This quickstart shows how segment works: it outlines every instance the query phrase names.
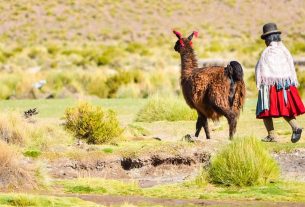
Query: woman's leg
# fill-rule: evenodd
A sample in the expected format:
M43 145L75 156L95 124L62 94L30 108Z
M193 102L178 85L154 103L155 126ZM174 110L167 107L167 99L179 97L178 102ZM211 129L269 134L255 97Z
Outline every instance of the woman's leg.
M266 129L268 133L268 136L265 138L261 140L263 141L270 142L275 141L275 133L274 128L273 121L271 117L266 117L268 118L263 118L263 121Z
M299 129L298 124L296 120L295 117L284 117L284 119L288 122L291 127L293 131L297 129L298 127Z
M303 129L299 127L297 122L295 118L296 117L284 117L284 119L288 122L291 127L293 132L291 138L291 142L295 143L298 142L301 137L302 130Z

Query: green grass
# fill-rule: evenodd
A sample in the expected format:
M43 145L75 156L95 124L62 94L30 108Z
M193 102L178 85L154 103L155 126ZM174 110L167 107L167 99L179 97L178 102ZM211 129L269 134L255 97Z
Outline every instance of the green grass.
M191 110L186 104L185 101L178 97L167 97L157 96L148 100L148 101L144 107L138 112L136 119L136 121L141 122L145 122L162 121L166 120L167 121L179 121L183 120L186 121L190 120L194 120L197 118L197 114L195 110Z
M134 182L124 182L115 180L95 179L89 179L85 178L83 179L71 180L67 180L59 181L58 184L62 185L67 193L90 193L108 195L141 195L141 188Z
M272 143L264 144L268 149L269 151L277 153L280 152L290 153L299 148L305 148L305 144L304 142L298 143L293 143L290 142L286 143Z
M80 200L82 199L76 198L63 197L45 196L36 195L24 194L9 194L4 193L0 194L0 205L3 206L10 207L14 206L21 207L25 207L29 206L34 207L70 207L72 206L77 207L95 207L102 206L91 202Z
M60 118L63 116L64 112L67 107L75 106L78 104L78 100L74 99L41 99L39 100L4 100L0 101L0 110L4 111L7 110L18 110L22 112L31 108L36 108L39 112L38 117L45 118ZM110 108L116 111L119 115L124 116L136 113L139 109L145 103L146 99L98 99L95 98L91 99L86 99L94 105L101 106L105 108Z
M36 149L32 150L28 150L24 152L23 153L24 156L33 158L37 158L41 155L41 151L39 150L34 150Z
M264 185L270 182L276 181L279 177L279 167L274 158L272 158L268 151L265 148L260 141L253 137L237 138L217 154L213 159L211 163L211 166L208 171L211 182L228 186L247 186Z
M84 99L97 106L101 106L106 109L112 109L116 112L121 123L132 136L141 136L145 135L149 137L154 137L156 136L166 140L174 141L179 140L186 134L193 134L195 130L195 121L186 121L170 122L166 121L149 123L145 122L140 122L134 123L138 112L144 107L148 100L146 99ZM30 108L37 108L40 113L36 116L49 123L59 123L63 121L58 121L64 114L65 108L78 105L78 100L72 99L50 99L48 100L10 100L0 101L0 111L5 113L9 110L18 110L20 114L24 111ZM254 136L260 139L266 136L267 134L262 121L255 118L255 114L256 98L248 98L242 111L238 121L236 137ZM292 150L299 147L304 147L305 140L303 135L301 140L296 144L290 144L290 134L287 133L291 131L289 124L283 119L279 118L274 120L275 131L280 133L279 143L263 143L269 148L280 148L284 150L288 148ZM211 133L213 139L219 139L223 144L227 143L228 133L228 128L227 121L222 117L217 125L217 130ZM305 116L299 116L297 120L302 127L305 122ZM209 123L210 129L216 128L211 121ZM204 131L202 130L200 137L204 140Z
M224 187L208 184L204 186L199 186L189 181L184 183L161 185L149 188L140 188L137 183L131 182L125 182L114 180L108 180L93 178L89 178L85 179L63 180L56 183L62 185L66 193L83 193L87 194L112 195L137 195L149 197L167 198L176 199L199 199L222 200L249 200L274 201L305 202L305 187L304 183L288 182L281 182L273 183L261 186L245 187Z

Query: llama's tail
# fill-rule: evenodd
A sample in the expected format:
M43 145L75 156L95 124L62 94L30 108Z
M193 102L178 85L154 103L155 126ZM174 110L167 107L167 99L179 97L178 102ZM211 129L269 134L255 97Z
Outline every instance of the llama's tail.
M236 61L231 61L227 67L226 66L225 70L229 78L231 83L230 82L230 87L229 100L230 106L232 106L234 101L234 97L235 91L234 86L236 81L242 81L243 79L243 71L242 67L240 63Z

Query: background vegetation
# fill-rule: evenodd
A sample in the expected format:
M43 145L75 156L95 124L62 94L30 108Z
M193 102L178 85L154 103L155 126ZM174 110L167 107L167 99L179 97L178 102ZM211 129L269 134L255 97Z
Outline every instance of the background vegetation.
M179 90L179 56L173 49L176 38L171 31L174 27L186 36L194 30L199 31L199 38L193 41L199 60L208 58L230 60L235 59L241 62L250 76L260 53L265 46L260 37L263 23L274 21L283 32L282 36L285 43L295 57L300 57L305 54L304 1L300 0L292 1L246 1L238 0L230 1L224 0L211 1L207 0L203 1L196 0L183 4L177 0L151 2L139 0L133 1L82 1L72 0L68 1L56 0L50 2L35 0L30 1L18 0L13 2L9 1L1 1L0 36L0 99L61 97L74 97L80 94L93 95L104 98L146 97L159 92L172 93L176 94ZM46 80L46 84L40 89L36 89L32 86L40 80ZM250 95L256 92L253 88L253 79L248 79Z

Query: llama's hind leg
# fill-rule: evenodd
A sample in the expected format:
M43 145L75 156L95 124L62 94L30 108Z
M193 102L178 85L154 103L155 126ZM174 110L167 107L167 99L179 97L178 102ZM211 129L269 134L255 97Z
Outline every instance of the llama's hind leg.
M234 113L233 111L229 109L225 109L221 107L219 107L215 105L214 106L215 111L216 111L222 115L225 116L228 122L229 126L229 139L232 140L236 130L237 120L238 114Z
M198 137L202 127L204 128L206 136L206 139L210 139L210 134L208 126L208 122L207 117L201 114L199 115L198 113L198 116L196 124L196 128L195 137Z

